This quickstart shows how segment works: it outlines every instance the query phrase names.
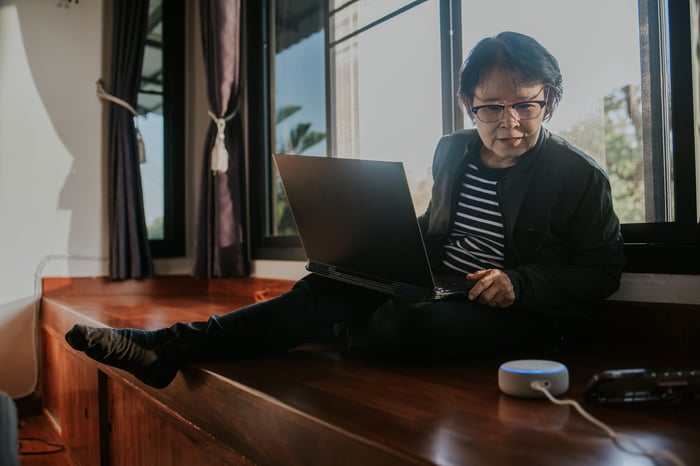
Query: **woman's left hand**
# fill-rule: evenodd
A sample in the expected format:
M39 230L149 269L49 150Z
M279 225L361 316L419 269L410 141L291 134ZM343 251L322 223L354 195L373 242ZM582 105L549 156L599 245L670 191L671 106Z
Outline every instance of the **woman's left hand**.
M515 294L514 289L509 277L502 270L496 269L488 269L479 271L467 275L467 280L476 281L468 295L468 299L472 301L476 300L480 303L493 308L505 308L511 306L515 301Z

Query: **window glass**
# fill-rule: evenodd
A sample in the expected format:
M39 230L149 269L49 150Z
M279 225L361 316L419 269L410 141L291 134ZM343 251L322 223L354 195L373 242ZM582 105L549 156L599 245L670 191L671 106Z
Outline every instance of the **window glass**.
M270 37L275 50L262 73L270 72L270 127L258 131L273 150L314 155L403 161L418 214L422 213L430 197L432 156L437 140L446 132L473 125L467 115L452 117L457 101L455 84L460 61L479 39L508 29L534 36L558 58L564 78L564 99L546 126L592 156L610 176L615 208L621 218L627 251L630 255L631 270L644 270L646 258L675 241L695 242L700 196L696 180L700 178L698 125L692 119L700 113L698 69L698 4L678 2L635 0L592 0L585 2L570 0L494 0L487 2L444 0L279 0L271 3L275 17ZM274 258L278 247L284 257L303 254L295 238L276 238L296 235L275 170L270 161L258 167L260 190L268 209L260 230L262 258ZM315 133L315 138L298 145L302 135ZM689 95L694 92L695 109L689 108ZM686 76L693 72L692 90ZM684 49L690 39L692 52Z
M143 141L145 149L145 158L140 165L142 182L144 208L149 240L160 240L164 238L163 224L164 220L164 146L163 141L164 129L163 106L163 56L162 9L161 0L150 0L149 7L149 27L144 54L141 83L137 99L137 111L139 115L136 119L136 124Z
M273 135L272 140L273 150L278 153L312 155L327 155L326 122L325 35L323 25L323 1L300 2L291 0L277 0L275 13L276 37L273 67L274 93ZM273 236L295 235L296 231L278 175L273 170Z
M333 16L333 26L336 31L332 40L338 40L347 35L355 32L359 29L363 28L390 15L400 13L398 10L412 3L415 0L361 0L351 3L346 0L342 1L331 1L331 13ZM347 21L348 15L342 11L346 9L352 10L352 21Z
M640 35L640 18L637 0L592 0L584 2L553 0L540 0L529 2L501 0L479 3L478 15L464 3L462 11L462 34L464 51L470 50L479 39L506 30L521 32L534 37L558 59L564 80L564 93L561 103L546 126L586 151L607 171L611 181L615 208L623 223L649 222L670 220L672 210L666 208L667 199L662 195L660 200L649 187L656 176L666 179L671 161L670 147L654 155L665 159L659 164L651 164L651 148L643 147L652 132L649 83L642 83L642 60L640 44L645 44L646 38ZM657 95L663 87L657 82ZM669 186L664 192L671 193L673 189ZM654 165L656 172L649 170Z
M439 40L439 1L428 1L389 19L355 36L335 44L331 51L333 95L332 128L335 155L341 157L358 157L369 159L403 161L417 213L422 213L428 204L432 179L430 170L434 148L442 132L440 45ZM339 40L365 17L373 18L386 13L384 2L359 2L335 13L335 35L330 42Z
M694 99L694 121L696 122L694 134L695 138L695 166L696 172L695 179L700 181L700 124L696 123L700 121L700 1L690 2L690 8L691 12L690 17L691 41L693 53L692 64L692 68ZM695 214L696 218L700 219L700 189L696 189L696 210Z

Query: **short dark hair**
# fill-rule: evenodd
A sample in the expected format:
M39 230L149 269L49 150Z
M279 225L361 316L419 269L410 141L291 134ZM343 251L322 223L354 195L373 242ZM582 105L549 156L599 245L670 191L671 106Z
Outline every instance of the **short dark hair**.
M547 119L549 118L560 101L563 94L563 86L561 73L558 62L555 57L532 37L517 32L505 31L493 37L488 37L479 41L467 56L460 70L460 76L459 95L471 101L474 96L475 90L487 73L498 68L512 74L514 82L527 85L536 84L543 84L548 88Z

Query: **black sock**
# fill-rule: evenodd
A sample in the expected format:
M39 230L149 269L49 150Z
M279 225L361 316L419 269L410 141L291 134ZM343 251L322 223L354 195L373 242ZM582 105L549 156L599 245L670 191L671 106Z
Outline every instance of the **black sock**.
M91 358L104 364L128 371L143 382L156 388L164 388L173 380L179 368L179 362L174 358L168 357L166 345L170 343L166 335L167 329L154 331L129 329L98 328L77 324L65 335L66 341L75 349L83 352Z

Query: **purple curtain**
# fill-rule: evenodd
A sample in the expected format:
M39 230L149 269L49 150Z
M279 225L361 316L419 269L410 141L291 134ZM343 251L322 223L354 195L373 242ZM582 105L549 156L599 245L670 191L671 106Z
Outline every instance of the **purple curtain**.
M109 235L109 278L116 280L153 276L153 267L146 228L136 136L132 113L120 105L110 104L109 111L108 196ZM113 4L113 24L111 69L109 86L111 94L125 101L135 108L141 73L148 20L148 2L141 0L115 0Z
M245 276L250 272L246 250L244 217L245 191L242 126L239 111L240 17L240 0L200 0L200 13L203 51L209 104L211 115L220 121L221 133L213 119L206 138L197 227L197 233L193 276L200 278ZM212 169L212 150L216 140L223 136L227 154L227 167L215 173Z

